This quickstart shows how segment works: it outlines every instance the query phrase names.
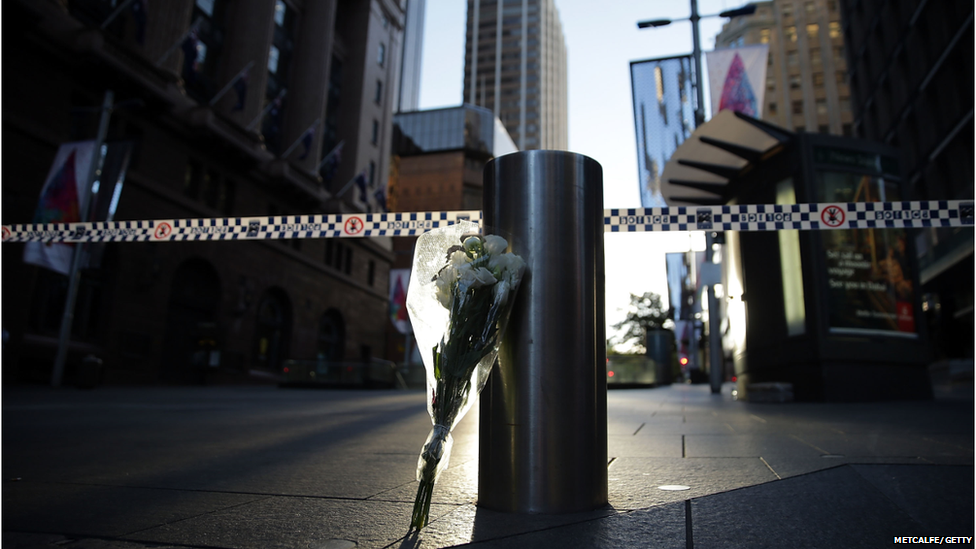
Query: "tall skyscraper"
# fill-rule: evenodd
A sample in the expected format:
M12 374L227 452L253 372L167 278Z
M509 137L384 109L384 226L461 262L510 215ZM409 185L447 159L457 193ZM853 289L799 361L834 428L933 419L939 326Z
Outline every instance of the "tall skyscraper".
M850 136L852 132L852 116L849 87L846 80L847 70L838 4L836 0L776 0L756 3L755 15L737 17L725 23L715 42L717 48L723 48L762 43L769 44L765 104L762 108L762 119L787 129Z
M403 36L403 54L400 88L394 112L407 112L419 109L421 72L424 31L426 0L406 0L405 25Z
M490 109L500 119L520 150L543 149L565 150L568 146L567 56L564 36L554 0L468 0L463 101Z

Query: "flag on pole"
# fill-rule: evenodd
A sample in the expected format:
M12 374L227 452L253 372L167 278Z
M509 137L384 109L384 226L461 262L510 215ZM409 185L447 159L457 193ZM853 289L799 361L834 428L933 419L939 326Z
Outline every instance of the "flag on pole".
M387 213L386 192L386 188L376 189L376 191L374 194L374 198L378 207L379 207L382 213Z
M303 135L301 139L302 144L304 148L303 153L299 156L299 160L304 160L308 156L314 137L317 126L317 122L310 127L309 127Z
M181 45L184 56L183 63L183 77L188 82L194 82L196 79L198 67L197 61L199 53L199 41L195 29L186 36Z
M758 119L762 117L768 54L768 43L732 48L727 48L705 53L708 67L709 90L711 98L712 117L724 109L729 109Z
M342 150L344 145L344 141L341 141L323 160L320 164L319 168L319 172L325 182L330 182L334 177L338 167L341 162Z
M135 39L139 45L143 45L145 40L145 33L147 21L148 5L148 0L134 0L131 6L133 20L135 24Z
M94 154L94 141L85 141L64 144L60 147L42 189L32 223L70 223L82 221L81 214L87 205L89 192L87 180ZM28 242L25 246L23 258L25 262L47 268L65 275L69 275L73 249L73 245L64 243Z
M237 96L237 100L231 112L242 111L244 108L248 82L250 65L247 66L241 73L235 81L233 85L234 90Z
M359 200L364 204L368 204L367 187L367 183L366 170L364 169L356 178L355 182L358 187L360 192Z

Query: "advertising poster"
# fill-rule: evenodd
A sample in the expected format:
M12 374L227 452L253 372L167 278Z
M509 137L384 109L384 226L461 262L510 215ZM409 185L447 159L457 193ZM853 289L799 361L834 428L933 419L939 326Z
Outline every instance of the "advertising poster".
M830 331L834 333L851 333L880 334L913 337L917 337L914 314L914 291L906 244L907 233L905 229L854 229L822 232L824 257L827 271ZM900 200L896 184L881 177L854 173L820 172L818 176L821 190L820 202L887 202Z
M82 216L86 209L90 189L87 184L94 151L94 141L65 143L59 147L44 185L31 223L70 223L82 221ZM65 275L69 274L74 246L68 243L30 242L25 245L23 259L27 263L38 265Z
M410 269L391 269L390 274L390 283L389 287L390 291L389 299L390 307L390 319L400 334L408 334L412 333L412 328L410 323L406 305L406 300L407 290L409 286Z
M695 128L694 103L695 99L693 64L690 56L636 61L630 63L634 116L635 122L641 207L662 207L666 206L661 190L661 178L666 164L676 149L691 135Z
M729 109L758 119L762 119L768 54L768 43L715 50L706 53L712 116L725 109Z

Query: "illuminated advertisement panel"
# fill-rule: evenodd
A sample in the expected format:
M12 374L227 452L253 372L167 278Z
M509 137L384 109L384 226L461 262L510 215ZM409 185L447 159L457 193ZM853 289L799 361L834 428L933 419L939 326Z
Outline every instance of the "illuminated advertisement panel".
M690 56L674 57L630 62L637 149L638 171L641 201L641 207L661 207L666 206L661 190L661 178L665 165L679 145L692 134L695 128L694 105L695 100L693 63Z
M911 265L906 247L907 231L903 229L854 229L848 230L822 231L823 251L827 272L829 325L831 333L857 333L917 337ZM872 170L875 174L869 174L820 168L816 173L819 202L828 203L877 202L892 202L901 200L898 181L882 174L895 171L890 167L896 161L876 155L824 148L815 148L816 163Z

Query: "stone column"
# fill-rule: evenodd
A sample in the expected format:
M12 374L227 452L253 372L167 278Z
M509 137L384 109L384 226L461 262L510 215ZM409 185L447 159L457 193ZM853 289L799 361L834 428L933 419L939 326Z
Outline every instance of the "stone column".
M273 33L275 0L236 0L233 19L227 21L225 40L216 89L219 90L233 79L248 63L253 62L249 72L244 107L241 111L232 111L238 97L232 88L215 104L215 110L230 117L244 126L260 114L265 104L265 91L267 84L267 71L268 55ZM260 132L260 124L253 132Z
M189 28L192 23L191 18L194 4L194 0L169 0L165 2L148 2L148 6L145 45L145 55L150 63L155 64L171 49ZM159 66L178 79L182 66L182 53L177 46Z
M282 136L282 152L303 135L312 124L319 120L309 154L305 160L298 160L303 148L300 144L291 154L287 160L307 171L314 172L320 160L321 139L326 107L337 4L337 0L306 0L299 22L299 32L291 67Z

